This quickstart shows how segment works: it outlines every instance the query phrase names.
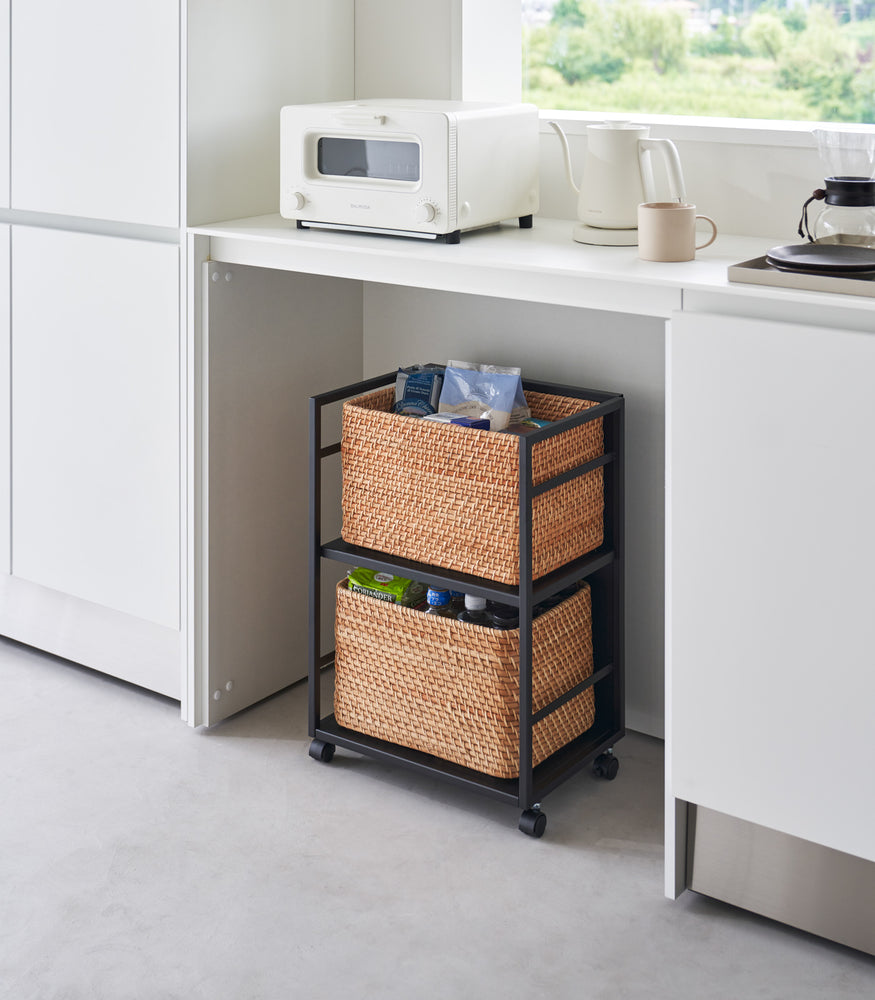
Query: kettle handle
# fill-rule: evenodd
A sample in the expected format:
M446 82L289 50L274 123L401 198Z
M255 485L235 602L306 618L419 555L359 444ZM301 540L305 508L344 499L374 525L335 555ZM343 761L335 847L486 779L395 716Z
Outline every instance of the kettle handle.
M656 197L653 182L653 178L648 155L651 149L661 151L665 161L668 183L672 199L681 202L686 202L686 194L679 154L675 145L671 140L647 138L639 140L639 154L645 201L655 201Z
M564 158L564 164L568 181L571 187L579 197L580 189L574 180L572 166L570 148L564 132L557 122L551 120L546 123L553 128L559 138L563 148Z

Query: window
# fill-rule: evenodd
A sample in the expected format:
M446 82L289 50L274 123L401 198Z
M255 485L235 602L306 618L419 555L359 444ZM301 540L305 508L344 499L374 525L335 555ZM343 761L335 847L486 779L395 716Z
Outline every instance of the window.
M523 23L523 99L544 108L609 112L804 121L875 123L875 0L835 0L819 3L808 0L521 0Z

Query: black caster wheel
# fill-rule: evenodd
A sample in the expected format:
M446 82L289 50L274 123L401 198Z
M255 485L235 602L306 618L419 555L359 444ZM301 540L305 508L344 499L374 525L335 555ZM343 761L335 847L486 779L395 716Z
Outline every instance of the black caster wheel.
M335 745L315 739L311 743L309 749L309 754L312 758L321 762L327 763L331 761L335 752Z
M620 764L618 759L611 753L603 753L596 758L593 764L593 770L595 774L607 780L614 780L618 773Z
M519 824L519 829L527 835L536 838L542 837L546 829L547 819L546 815L538 809L528 809L522 812Z

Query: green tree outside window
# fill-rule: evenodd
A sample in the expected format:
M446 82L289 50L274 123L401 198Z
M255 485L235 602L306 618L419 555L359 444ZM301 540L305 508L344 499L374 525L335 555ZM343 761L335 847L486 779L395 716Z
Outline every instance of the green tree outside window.
M540 0L541 23L526 20L526 10L533 0L524 0L524 98L545 108L724 117L875 123L875 0L843 0L805 5L799 0L668 0L654 3L634 0Z

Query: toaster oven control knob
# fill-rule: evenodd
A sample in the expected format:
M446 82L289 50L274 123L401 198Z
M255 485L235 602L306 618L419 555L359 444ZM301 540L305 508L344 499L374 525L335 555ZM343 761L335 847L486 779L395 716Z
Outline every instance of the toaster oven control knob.
M288 199L290 210L300 210L304 207L306 200L304 195L301 192L297 191L289 194Z
M415 221L422 223L432 222L435 218L437 213L436 207L431 202L423 202L416 207L415 214Z

